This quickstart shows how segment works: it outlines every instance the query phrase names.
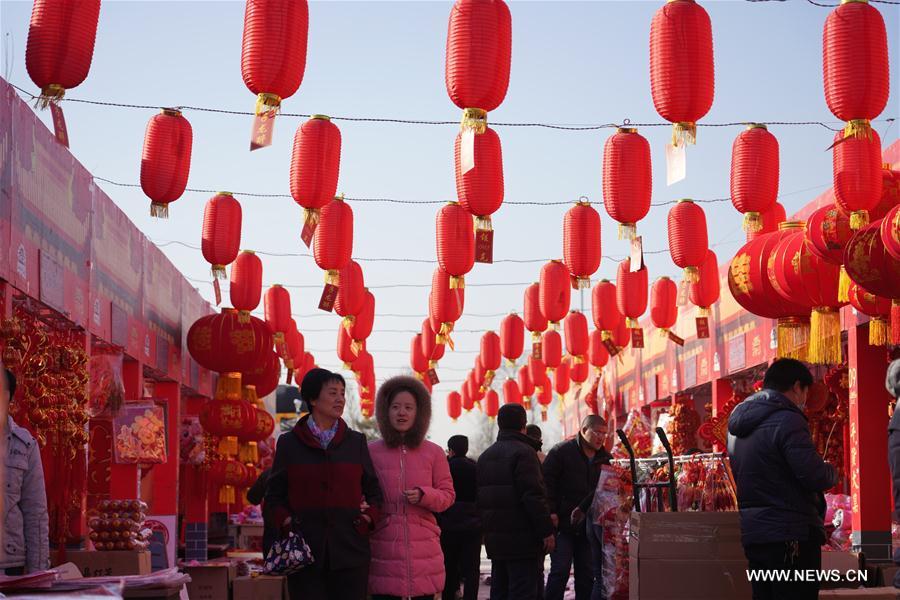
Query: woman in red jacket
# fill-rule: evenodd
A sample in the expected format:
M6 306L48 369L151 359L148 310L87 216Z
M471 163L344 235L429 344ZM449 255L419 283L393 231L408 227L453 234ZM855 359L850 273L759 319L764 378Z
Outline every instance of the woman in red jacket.
M301 395L310 408L311 413L303 417L291 431L279 437L265 500L269 521L285 535L290 529L302 533L314 556L313 564L287 578L291 600L364 600L366 596L370 556L369 535L378 517L382 503L382 495L363 434L350 430L341 417L345 406L345 383L341 375L322 369L313 369L306 374L301 385ZM363 498L368 506L361 512Z

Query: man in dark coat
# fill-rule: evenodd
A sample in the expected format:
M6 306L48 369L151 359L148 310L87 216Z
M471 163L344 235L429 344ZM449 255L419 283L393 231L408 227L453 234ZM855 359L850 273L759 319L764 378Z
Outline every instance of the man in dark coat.
M456 600L456 592L461 579L464 586L464 600L476 600L478 594L481 544L481 521L476 505L477 483L477 467L475 461L467 457L468 447L468 437L461 435L454 435L448 441L448 459L456 497L454 504L446 511L438 515L438 522L441 528L441 545L444 555L446 582L441 600Z
M265 516L265 509L264 500L271 471L271 467L261 472L256 481L246 493L248 502L253 505L260 505L264 518ZM274 529L271 525L264 522L262 545L263 556L266 557L277 536L278 531Z
M487 553L492 562L491 600L536 600L543 563L544 554L554 551L555 543L540 464L537 457L538 443L525 435L526 417L525 408L517 404L506 404L499 409L497 420L500 431L496 442L482 454L477 463L477 505L481 514Z
M893 481L894 520L900 520L900 410L895 409L889 424L888 451L888 458ZM894 398L900 400L900 358L889 364L886 376L886 389ZM896 548L894 554L894 562L900 566L900 548ZM894 577L893 586L900 589L900 570Z
M556 548L551 557L551 568L547 582L545 596L546 600L562 600L573 563L576 600L589 600L593 586L592 553L584 522L584 516L590 505L599 478L601 466L609 464L612 457L603 446L607 433L607 424L601 416L591 414L583 419L579 433L573 439L561 442L549 451L543 465L543 472L547 488L551 517L558 529Z
M823 493L837 483L837 472L818 455L803 410L813 378L805 364L792 359L775 360L766 373L762 391L746 399L733 410L728 422L728 450L737 487L743 545L750 569L764 571L821 569L821 546L826 540L823 522L825 505ZM818 597L819 582L791 581L751 581L754 600L812 600Z

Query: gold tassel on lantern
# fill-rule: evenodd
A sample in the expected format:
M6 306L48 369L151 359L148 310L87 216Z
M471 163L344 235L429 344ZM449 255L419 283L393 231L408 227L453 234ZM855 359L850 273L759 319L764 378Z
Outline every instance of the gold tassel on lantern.
M358 356L363 346L363 340L353 340L350 347L351 351L354 355Z
M229 505L234 504L236 500L235 489L232 485L223 485L219 490L219 503Z
M352 331L352 329L355 323L355 316L350 315L343 318L342 321L342 325L349 335Z
M232 399L239 400L242 398L241 377L241 373L230 372L220 375L218 381L215 396L216 399Z
M163 219L169 219L168 203L160 203L152 202L150 208L150 213L151 217Z
M850 219L850 229L855 231L866 227L869 223L869 214L867 210L860 210L851 212Z
M463 112L461 120L461 130L471 129L474 130L476 134L482 134L486 131L487 125L487 112L478 108L466 108Z
M855 119L847 122L847 123L843 131L844 139L850 138L851 137L872 139L872 130L870 121L867 119Z
M303 212L303 218L304 226L310 228L314 231L318 224L320 219L320 209L311 209L305 208Z
M255 406L259 403L258 395L256 389L256 385L248 385L243 387L243 392L242 396L245 401L249 402Z
M610 330L602 330L601 333L601 340L603 341L607 341L611 339L612 339L612 331Z
M241 444L239 455L239 461L243 463L251 463L255 464L259 459L257 442L254 441Z
M627 328L632 329L639 329L640 327L639 321L630 317L629 317L627 318L626 319L626 324Z
M807 360L807 354L809 339L809 324L803 319L796 317L778 318L776 331L777 335L777 343L776 358L792 358L803 361Z
M212 265L211 270L212 275L214 279L226 279L227 277L226 269L225 265Z
M889 328L887 323L883 317L874 317L869 322L869 344L872 346L886 346L889 338Z
M250 311L244 310L238 310L238 323L245 324L250 323L250 318L251 314Z
M475 229L476 233L479 231L493 231L492 220L490 214L485 216L475 216Z
M270 93L260 93L258 95L255 109L255 113L258 117L269 112L274 109L277 112L280 108L281 99L278 95Z
M815 364L837 364L841 362L841 330L840 315L837 310L829 307L817 307L812 311L810 329L809 362Z
M339 288L340 280L340 272L337 270L327 270L325 274L325 284L334 286Z
M44 109L48 108L51 104L58 104L63 99L65 92L65 88L57 84L51 84L44 87L41 91L41 95L36 99L35 104L36 108Z
M742 226L744 231L748 233L756 233L762 230L763 224L760 212L751 211L744 214L743 222Z
M618 228L618 239L626 239L630 241L636 237L636 223L619 223Z
M221 438L218 449L219 454L231 458L238 454L239 447L238 444L238 438L235 436L228 436Z
M699 281L699 267L693 266L688 267L684 268L684 280L690 283L695 283Z
M838 300L843 303L849 302L849 292L852 281L849 276L844 265L841 265L840 270Z
M454 350L454 344L450 335L454 328L455 324L456 323L448 321L442 323L439 331L436 337L436 344L439 345L445 344L451 351Z
M449 283L450 289L465 289L465 280L464 276L451 276Z
M697 126L695 122L678 122L673 124L672 145L676 147L687 144L692 145L696 144Z

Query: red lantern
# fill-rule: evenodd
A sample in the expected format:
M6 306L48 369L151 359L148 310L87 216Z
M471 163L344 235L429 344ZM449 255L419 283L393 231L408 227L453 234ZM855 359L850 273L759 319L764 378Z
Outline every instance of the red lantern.
M678 314L677 299L678 293L677 284L671 279L667 277L660 277L653 284L651 288L650 311L651 321L660 331L661 335L668 336L669 330L675 326Z
M570 378L573 383L582 384L587 381L589 374L589 366L587 361L583 360L578 360L573 358L573 359L570 363Z
M738 135L733 144L730 182L731 200L735 208L744 215L743 229L748 232L758 232L763 226L761 216L777 202L779 182L779 147L777 139L767 129L764 124L750 124L747 129Z
M496 109L504 99L508 88L511 59L511 18L509 9L503 0L457 0L451 11L446 50L445 81L448 95L455 105L465 110L464 119L472 112L472 118L486 119L486 112Z
M778 231L778 226L786 220L786 212L784 206L777 202L772 206L761 214L761 229L757 232L747 232L747 241L753 240L757 236L765 233L769 233Z
M141 161L141 173L140 178L142 190L151 200L151 217L168 218L168 205L179 198L186 188L190 167L192 144L192 129L190 124L178 110L166 108L149 120L145 133Z
M245 465L236 460L218 460L213 462L209 474L210 479L213 484L220 486L218 501L222 504L234 504L236 500L235 488L240 487L247 477Z
M565 213L563 228L563 248L564 262L572 278L573 287L577 289L590 288L590 279L599 267L601 256L601 230L600 217L597 211L587 201L580 201Z
M336 345L338 358L344 363L344 369L350 368L358 357L358 351L353 344L353 339L347 329L340 325L338 328L337 347Z
M356 358L351 367L352 371L362 380L367 384L370 380L374 381L374 363L373 358L369 352L364 348L361 348Z
M620 128L606 141L604 149L602 178L604 203L607 212L615 221L619 222L619 239L633 239L636 235L636 223L647 215L651 206L652 184L652 174L650 148L648 141L638 133L636 128Z
M624 318L618 324L616 328L611 335L611 339L613 343L618 350L620 352L627 347L632 340L632 333Z
M288 2L277 0L247 0L245 13L241 59L241 69L243 80L250 91L258 96L256 114L264 112L268 107L278 109L282 100L291 96L297 91L303 79L306 62L309 17L307 0L299 0Z
M275 422L271 415L266 411L257 407L250 403L251 409L252 419L248 421L241 435L238 436L241 442L259 442L267 439L274 433Z
M668 240L670 252L674 263L684 270L685 281L696 282L700 266L706 258L706 253L708 249L708 241L706 219L702 208L690 200L680 200L670 211L668 215ZM674 5L691 1L689 0L674 0Z
M362 308L359 313L355 315L350 330L351 337L356 345L360 344L366 340L371 334L374 325L375 305L375 299L373 294L366 289L363 298Z
M531 397L534 393L534 383L531 376L529 365L525 364L518 369L517 376L517 383L521 396L526 397Z
M823 74L826 101L832 113L843 122L857 119L875 119L885 108L889 94L889 68L887 39L884 21L879 11L866 2L844 2L830 13L825 23L823 39Z
M892 344L900 344L900 261L887 252L881 240L881 222L875 222L861 230L852 238L845 251L844 263L849 277L867 291L883 298L888 298L892 300L891 320Z
M350 260L344 268L340 270L339 276L340 286L336 298L334 308L336 314L347 319L345 325L352 323L358 313L362 310L367 291L365 287L363 271L356 261Z
M472 395L472 386L471 379L467 379L463 386L460 394L461 398L461 408L467 412L471 411L474 407L475 401Z
M531 356L528 360L528 367L530 379L532 383L535 387L539 387L547 378L547 367L543 360Z
M543 380L537 389L538 401L541 407L542 421L547 421L547 411L553 400L553 388L549 378L545 375Z
M465 165L462 164L462 149L465 133L461 132L457 135L454 148L455 176L457 195L462 206L470 213L476 217L476 231L491 231L491 215L500 208L504 195L504 187L501 143L497 132L486 126L483 132L474 137L474 167L464 172Z
M875 208L881 200L883 181L881 154L881 142L877 132L867 124L862 124L854 133L848 133L849 127L836 133L833 154L833 173L835 202L839 208L850 214L850 227L855 230L859 229L869 223L869 211Z
M429 369L428 358L423 352L421 334L417 334L411 339L410 350L410 366L415 373L424 373Z
M589 346L589 360L591 365L595 367L598 371L604 367L608 362L609 358L609 353L603 341L602 332L599 330L593 330L590 335Z
M441 269L450 275L450 289L464 288L464 276L473 268L475 256L475 242L471 214L457 202L450 202L439 210L436 221L436 238L438 262Z
M476 358L473 379L475 383L477 383L479 387L484 387L487 380L488 372L487 368L485 366L481 356L480 355ZM487 385L491 384L488 380Z
M288 350L287 354L289 360L286 364L287 368L292 369L297 367L304 356L305 352L305 339L296 327L295 322L286 334L286 343Z
M494 372L500 368L501 362L501 344L500 337L493 331L487 331L482 335L480 343L480 359L487 372L487 378L492 379Z
M269 357L263 366L248 372L241 373L241 383L246 387L254 386L258 397L264 397L276 390L279 382L281 371L281 365L278 355L274 353L270 353ZM299 362L302 363L302 353L299 358Z
M552 330L548 330L543 333L541 342L542 348L542 359L547 369L552 370L558 368L562 360L562 340L558 331Z
M223 309L222 313L204 316L197 320L190 328L187 337L188 349L195 361L203 367L219 373L236 372L248 372L264 364L272 349L273 343L272 334L267 324L259 319L251 316L246 323L241 322L235 309Z
M890 164L886 163L882 165L882 193L881 198L876 206L870 213L870 221L880 220L886 216L888 212L900 204L900 171L893 171Z
M436 343L441 344L447 343L453 349L452 341L449 336L453 329L455 322L461 317L464 307L464 287L453 287L453 277L441 268L437 267L433 274L430 300L429 305L429 315L432 327L437 333Z
M711 22L706 11L693 0L670 0L656 12L651 23L650 42L650 69L651 91L655 108L664 119L675 124L672 143L677 146L682 140L694 144L696 137L696 121L706 115L712 105L714 94L714 66Z
M205 207L202 230L202 252L204 257L212 266L213 276L218 279L224 279L226 274L225 266L232 263L237 257L240 246L242 219L242 211L240 205L230 192L220 192L207 202Z
M250 313L258 307L262 292L262 262L254 252L246 250L239 253L232 266L230 284L230 298L233 307L238 310L239 318L245 323L249 321Z
M540 275L539 293L540 309L541 313L550 321L551 325L557 325L569 311L570 305L570 296L569 273L562 261L554 260L547 263L542 267Z
M306 235L311 237L319 220L320 210L330 203L336 195L340 168L341 142L341 134L339 128L326 115L313 115L310 119L302 124L295 133L290 168L290 192L295 202L304 208L304 219Z
M564 397L569 391L571 386L570 369L570 364L568 360L563 360L555 371L554 374L554 387L557 394Z
M709 249L706 259L701 266L698 280L691 285L689 291L689 298L691 302L700 309L698 313L700 317L708 317L710 314L710 307L718 301L720 294L720 284L717 257L713 251Z
M514 363L522 354L524 350L524 321L515 313L511 313L501 320L500 335L501 353L510 363Z
M891 300L880 297L870 293L857 284L851 283L848 293L850 304L858 311L870 317L869 326L869 344L875 346L885 346L890 339L888 321L890 319L892 304Z
M422 348L422 354L428 359L430 368L435 368L439 359L435 357L437 345L436 342L436 335L430 325L430 320L426 318L422 323L420 340ZM441 356L443 356L443 351L440 352ZM441 348L445 346L442 343Z
M533 343L539 343L541 334L547 329L548 323L547 318L542 311L540 305L540 286L537 282L527 287L524 294L524 322L526 329L531 332Z
M617 292L616 296L618 308L622 315L626 317L628 329L640 329L639 319L647 309L648 299L648 272L645 265L635 272L631 272L631 261L629 257L619 263L617 277L616 288Z
M587 353L588 349L588 325L587 320L584 314L578 311L570 311L565 319L564 326L566 351L572 356L579 360L583 360Z
M503 384L502 389L504 401L504 404L522 404L522 395L517 382L515 379L509 378Z
M448 415L454 423L461 415L462 403L462 399L460 393L456 391L450 391L447 396L447 409Z
M886 214L881 223L880 231L881 239L887 253L896 260L900 260L900 206L896 206Z
M623 319L617 304L617 286L608 280L604 279L595 285L592 291L592 313L594 325L597 329L602 331L603 339L609 339L614 331L618 328Z
M806 233L806 238L811 252L826 261L836 265L842 265L844 249L852 236L853 232L850 227L850 217L832 203L818 209L811 214L807 222ZM841 270L839 292L840 301L847 301L850 281L842 267Z
M40 102L44 107L51 102L60 102L66 89L71 89L81 84L88 74L92 59L101 4L100 0L34 0L26 47L26 69L31 79L41 91Z
M314 257L317 264L320 268L326 271L326 284L339 286L339 273L350 262L353 242L353 212L349 205L339 198L335 198L321 210L320 219L313 242Z
M496 418L499 408L499 397L497 392L492 389L486 390L485 399L485 414L491 419Z
M286 333L291 327L292 318L291 313L291 306L290 295L287 289L278 284L273 284L266 292L264 298L264 310L266 323L275 336L275 344L281 344L284 342Z

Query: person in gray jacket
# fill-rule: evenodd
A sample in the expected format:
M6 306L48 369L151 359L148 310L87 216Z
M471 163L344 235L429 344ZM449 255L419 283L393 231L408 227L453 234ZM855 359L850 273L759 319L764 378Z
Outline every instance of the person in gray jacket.
M9 406L15 392L16 382L14 375L0 364L0 456L4 461L0 468L3 493L0 508L2 527L0 539L0 573L8 575L19 575L49 569L49 522L44 477L38 444L26 429L17 425L8 413Z

